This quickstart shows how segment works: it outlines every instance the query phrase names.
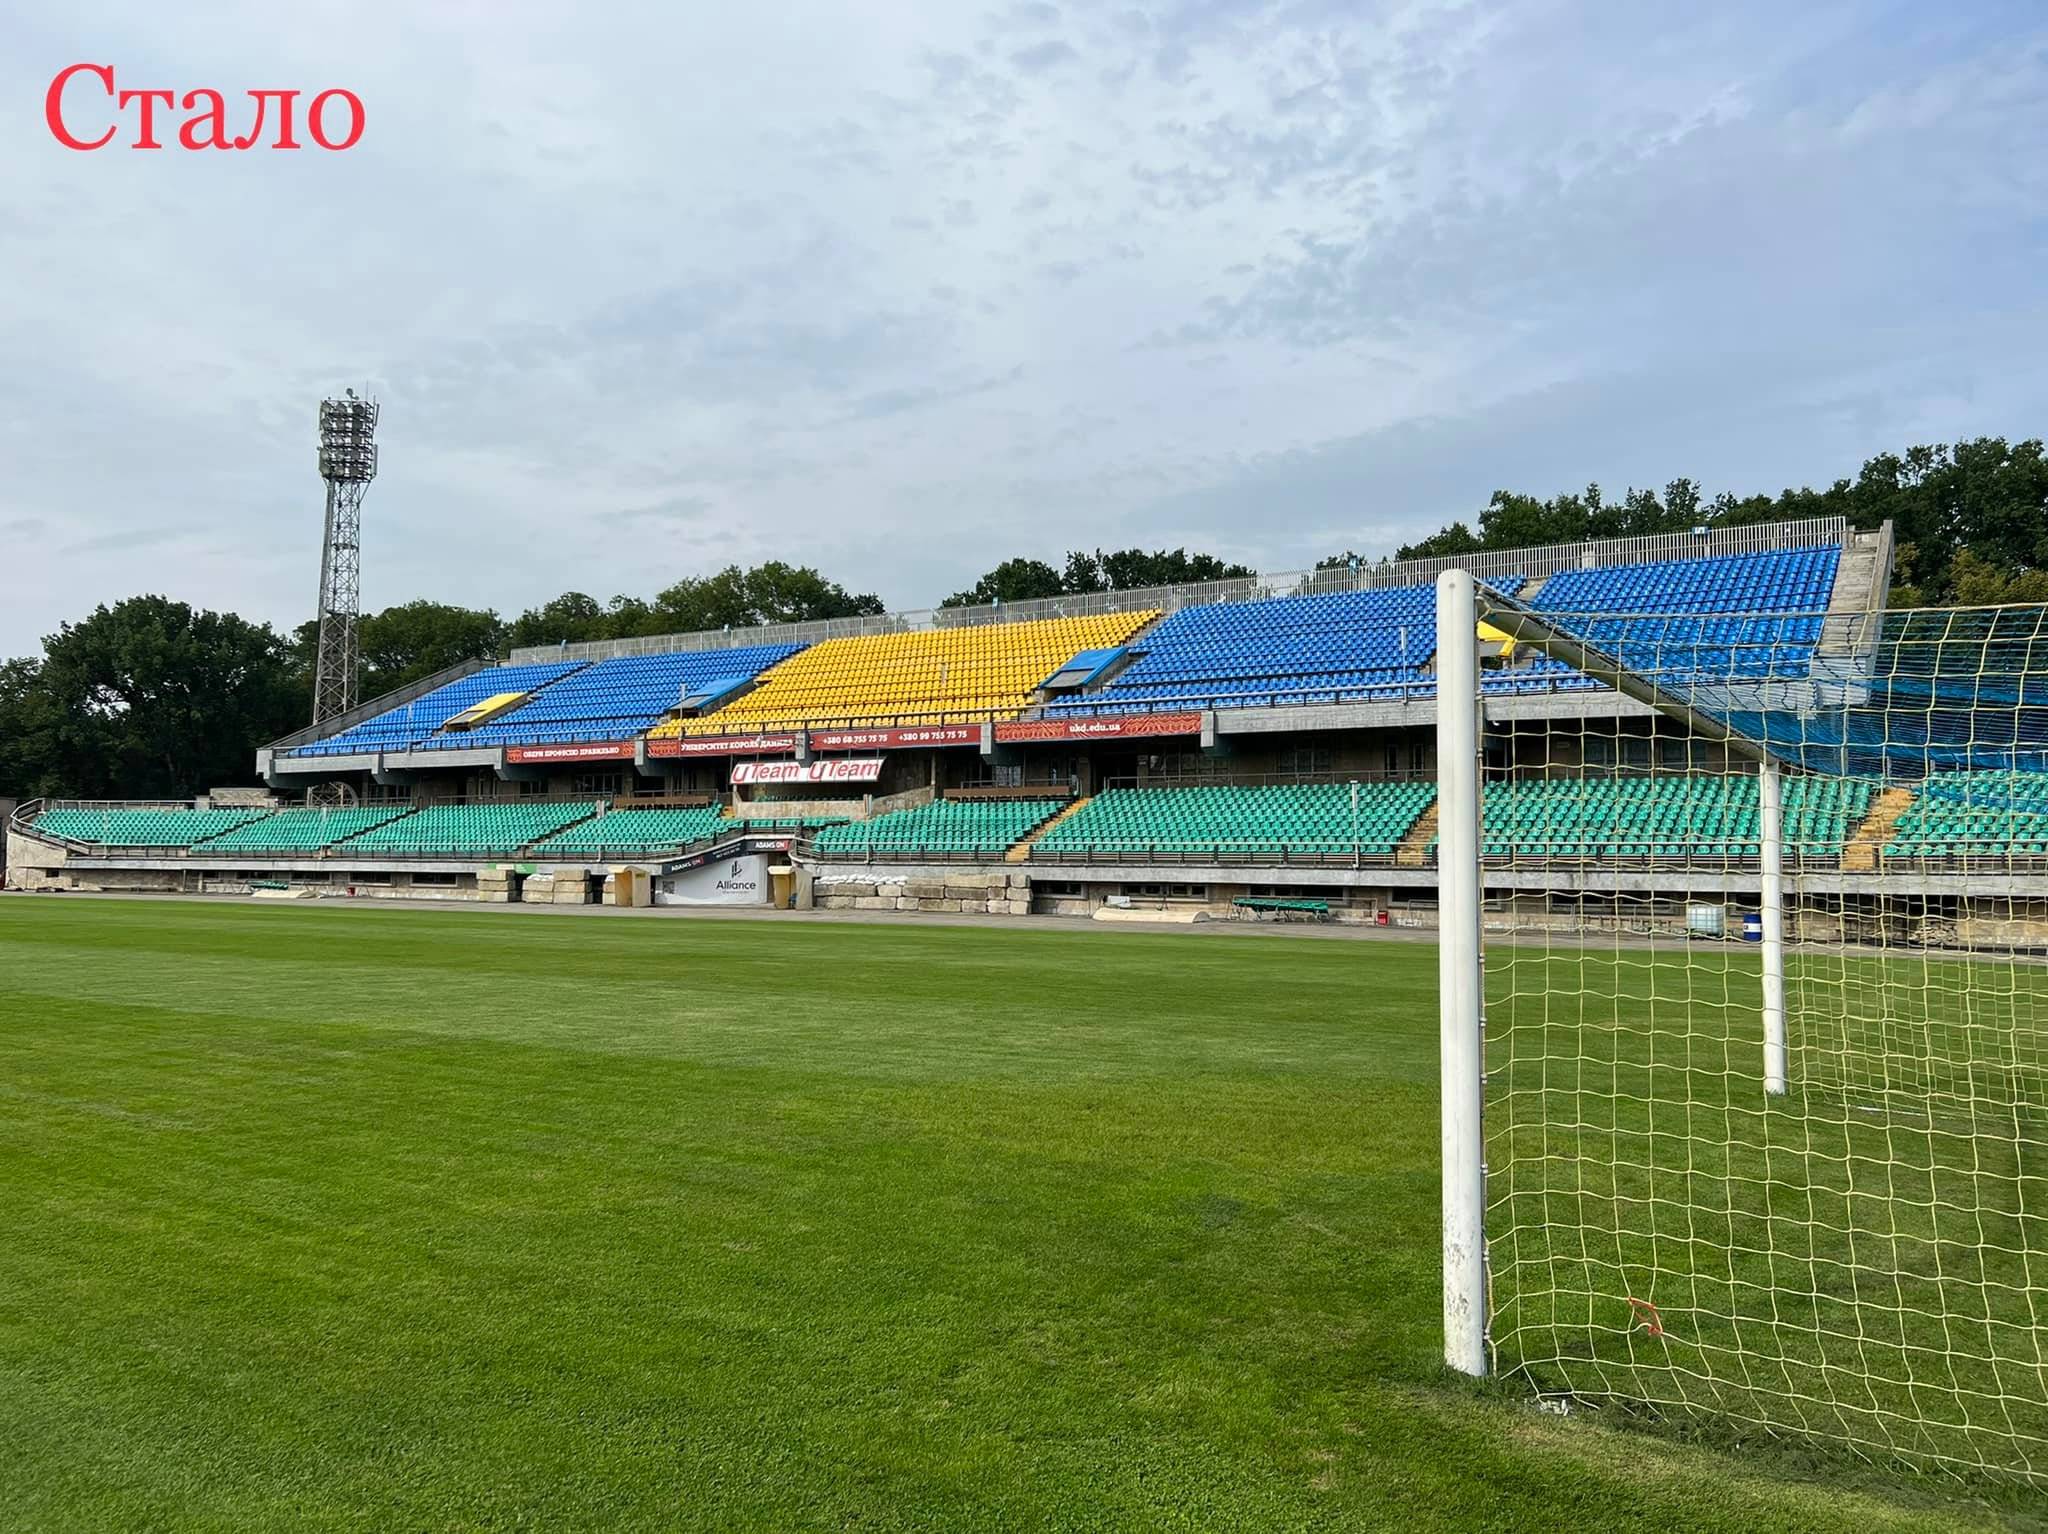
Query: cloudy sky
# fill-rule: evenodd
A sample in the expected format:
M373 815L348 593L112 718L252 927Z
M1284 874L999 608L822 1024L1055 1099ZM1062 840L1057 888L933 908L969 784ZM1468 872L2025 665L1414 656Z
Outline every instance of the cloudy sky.
M320 520L312 419L319 395L365 382L384 402L384 471L366 503L365 604L427 596L514 611L565 589L641 593L730 561L791 558L906 607L928 605L1003 557L1091 546L1196 544L1274 570L1347 546L1376 553L1482 505L1491 490L1659 483L1680 472L1738 492L1829 480L1892 445L2048 429L2048 11L2037 4L1625 3L894 3L775 6L436 4L114 6L17 7L0 61L0 452L0 656L26 652L59 621L146 589L288 625L312 615ZM65 151L42 124L45 85L74 61L112 64L121 88L349 87L367 103L364 140L348 153Z

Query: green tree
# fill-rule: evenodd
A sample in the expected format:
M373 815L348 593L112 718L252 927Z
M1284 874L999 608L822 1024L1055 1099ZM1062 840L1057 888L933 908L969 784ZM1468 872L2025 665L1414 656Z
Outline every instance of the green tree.
M1006 561L981 577L972 587L947 597L939 605L945 608L986 605L1049 598L1065 594L1062 573L1038 559L1016 558Z
M1397 558L1404 560L1452 557L1480 551L1486 544L1462 521L1454 521L1444 529L1415 543L1402 546L1397 552Z
M1842 516L1855 528L1870 530L1890 519L1896 536L1893 602L1904 606L1966 600L1961 593L2011 592L2007 600L2029 600L2032 573L2048 570L2048 457L2039 438L2015 443L1988 436L1960 443L1925 445L1869 458L1854 481L1840 478L1824 488L1799 487L1740 496L1724 491L1707 500L1698 482L1682 477L1667 484L1662 494L1631 488L1618 503L1608 501L1597 486L1544 499L1508 490L1496 491L1479 515L1477 534L1462 520L1399 550L1400 558L1426 558L1590 539L1685 531L1695 526L1732 527L1772 521ZM1961 562L1966 551L1977 563Z
M506 634L508 645L515 647L580 642L611 637L608 612L597 600L584 593L571 591L524 612L509 625Z
M1117 591L1255 577L1258 572L1247 566L1231 563L1208 553L1191 554L1185 549L1148 551L1134 548L1106 553L1097 549L1093 558L1105 590Z
M886 608L876 594L852 594L814 569L772 560L749 570L733 565L705 577L686 578L658 593L652 607L664 632L680 632L880 614Z
M367 699L470 659L491 659L503 651L506 629L495 611L472 609L425 600L418 600L363 617L358 631L363 673L359 694Z
M85 796L190 796L214 785L249 782L255 748L304 723L308 699L295 670L293 646L268 627L153 595L97 608L88 618L45 639L45 656L28 690L45 700L29 707L54 709L57 723L33 778L45 789Z
M63 714L42 684L40 659L21 658L0 663L0 794L11 798L70 793L69 767L63 755Z

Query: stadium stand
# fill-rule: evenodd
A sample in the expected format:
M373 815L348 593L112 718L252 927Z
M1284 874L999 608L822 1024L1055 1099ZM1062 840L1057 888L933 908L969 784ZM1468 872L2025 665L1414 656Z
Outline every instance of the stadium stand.
M1359 784L1354 832L1352 785L1345 783L1114 789L1098 794L1032 844L1031 855L1048 859L1141 854L1290 854L1388 857L1435 797L1433 782L1367 782Z
M445 853L467 855L506 855L520 850L598 812L602 806L595 802L528 801L524 802L431 806L367 830L350 841L350 849L370 853Z
M626 739L638 735L676 707L680 699L708 685L724 681L742 683L799 651L796 644L784 644L611 658L564 676L506 715L469 730L439 732L423 741L422 749Z
M1563 571L1545 581L1530 604L1625 664L1645 671L1735 677L1801 676L1809 671L1838 572L1840 548L1822 547Z
M1052 705L1053 712L1115 713L1197 707L1266 707L1401 697L1431 687L1424 667L1434 647L1434 587L1415 585L1336 594L1183 607L1135 646L1143 653L1099 691Z
M1886 856L1921 859L2048 856L2048 772L1968 771L1941 774L1927 780L1894 826L1892 838L1884 848Z
M321 809L299 808L282 810L244 824L204 843L208 853L233 851L278 852L315 851L329 847L412 812L410 806Z
M504 693L532 692L585 667L581 661L485 668L333 735L291 748L290 755L333 755L410 750L438 732L447 720L485 699Z
M668 722L650 731L650 738L804 727L844 727L884 723L921 724L972 722L1022 711L1040 682L1079 651L1123 643L1158 615L1148 611L916 631L821 641L766 671L758 688L703 718Z
M38 831L69 841L117 847L187 847L210 840L270 813L266 808L209 809L151 808L147 809L52 809L41 812L32 823Z
M958 855L977 854L996 857L1067 806L1062 800L943 800L933 804L824 828L818 832L814 846L821 857L848 856Z
M1752 859L1758 856L1759 788L1754 771L1673 776L1537 779L1487 782L1483 796L1484 854L1491 858L1590 860L1619 859ZM1785 779L1784 836L1787 856L1837 856L1869 809L1877 785L1869 780L1795 776Z
M745 828L738 822L725 818L720 808L716 805L690 808L613 809L560 830L534 844L536 854L560 853L564 854L633 853L684 846Z

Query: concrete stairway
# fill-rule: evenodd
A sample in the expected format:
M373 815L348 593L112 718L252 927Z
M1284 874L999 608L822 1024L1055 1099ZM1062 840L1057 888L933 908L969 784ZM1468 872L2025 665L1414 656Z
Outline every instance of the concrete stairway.
M1914 800L1913 790L1903 787L1891 787L1881 791L1873 802L1870 811L1853 832L1841 855L1839 867L1844 872L1873 872L1877 870L1880 851L1890 839L1896 823Z
M1089 802L1092 796L1083 796L1076 799L1058 813L1040 825L1005 853L1005 861L1019 864L1028 860L1030 847L1049 830L1078 811Z
M1426 866L1429 846L1436 839L1439 822L1439 802L1433 799L1396 847L1395 860L1397 867L1418 868Z
M1889 522L1877 530L1850 533L1841 556L1819 647L1823 654L1849 653L1868 646L1873 635L1870 614L1882 611L1888 595L1892 555L1892 534Z

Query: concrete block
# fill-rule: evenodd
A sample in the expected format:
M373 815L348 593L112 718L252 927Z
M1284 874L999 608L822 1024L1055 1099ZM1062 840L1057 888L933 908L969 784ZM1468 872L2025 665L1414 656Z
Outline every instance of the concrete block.
M899 908L900 901L894 896L861 896L853 899L850 903L851 909L868 910L884 910L893 911Z
M1027 916L1031 914L1031 901L1027 898L1013 898L1006 902L1007 914L1014 916Z

